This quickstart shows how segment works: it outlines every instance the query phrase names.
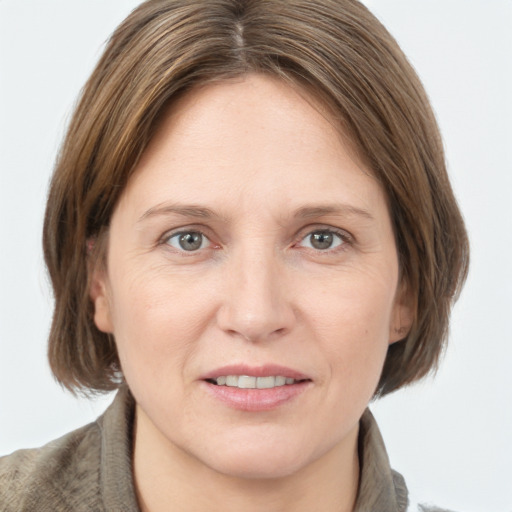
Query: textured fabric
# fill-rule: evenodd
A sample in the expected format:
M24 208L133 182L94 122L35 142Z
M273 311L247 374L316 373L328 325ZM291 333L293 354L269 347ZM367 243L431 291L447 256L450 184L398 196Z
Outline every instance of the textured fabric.
M360 420L359 447L359 454L362 470L361 472L357 504L354 512L367 512L371 511L388 512L405 512L408 506L407 489L404 479L400 474L391 469L382 437L371 412L367 409Z
M131 453L134 412L134 402L127 389L123 388L118 393L113 403L98 420L38 449L21 450L0 459L0 512L140 512L135 495L132 476ZM408 508L407 488L401 475L391 469L382 438L372 415L368 409L360 420L359 451L361 466L360 484L355 512L405 512L411 510L444 512L436 508Z
M134 405L130 395L124 388L118 394L106 413L96 421L46 445L40 449L21 450L0 459L0 512L139 512L133 486L130 455Z

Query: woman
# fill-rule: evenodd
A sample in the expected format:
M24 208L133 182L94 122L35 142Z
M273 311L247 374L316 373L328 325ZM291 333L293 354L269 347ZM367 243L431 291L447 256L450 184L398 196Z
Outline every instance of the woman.
M117 30L86 87L70 125L50 189L44 229L44 249L56 299L49 351L53 373L68 389L85 391L120 390L114 403L100 420L39 450L19 452L0 461L2 498L8 510L204 510L209 509L363 511L407 510L407 489L401 475L391 470L376 424L366 407L369 401L423 377L435 367L445 339L450 308L466 276L468 251L465 229L447 178L437 126L420 83L393 39L369 12L357 2L270 1L266 2L152 0L141 5Z

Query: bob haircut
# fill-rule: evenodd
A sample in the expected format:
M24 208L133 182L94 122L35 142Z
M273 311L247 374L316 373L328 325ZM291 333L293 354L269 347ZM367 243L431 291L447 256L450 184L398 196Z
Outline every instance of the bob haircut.
M116 204L156 128L160 114L182 94L202 85L254 73L270 74L311 93L325 105L386 193L395 234L402 282L415 312L413 324L402 340L390 345L376 395L383 395L419 379L436 369L446 341L450 310L467 275L469 249L465 227L446 173L442 143L436 122L420 80L391 35L363 5L354 0L150 0L140 4L114 32L99 63L84 88L59 155L50 188L44 224L43 241L45 259L54 290L55 306L49 341L49 361L56 379L71 391L88 393L115 389L123 381L114 339L95 328L89 290L91 269L105 263L109 223Z

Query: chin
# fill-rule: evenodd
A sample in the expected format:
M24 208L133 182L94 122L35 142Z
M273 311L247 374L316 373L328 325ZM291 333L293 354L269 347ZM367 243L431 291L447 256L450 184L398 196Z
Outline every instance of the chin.
M295 455L294 457L280 457L275 454L261 454L255 457L237 454L231 460L216 460L210 467L215 471L229 477L249 480L276 479L285 478L294 474L304 467L305 461Z
M207 458L203 457L203 462L212 469L221 474L232 477L246 479L277 479L287 477L299 471L315 458L308 457L305 448L299 444L286 442L282 439L275 439L267 443L261 441L256 443L252 440L247 440L240 442L231 442L215 450L210 451Z

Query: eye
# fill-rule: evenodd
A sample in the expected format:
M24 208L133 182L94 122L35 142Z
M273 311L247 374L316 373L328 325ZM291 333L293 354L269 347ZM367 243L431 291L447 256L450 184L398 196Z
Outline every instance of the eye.
M191 252L206 248L211 243L206 236L200 232L196 231L187 231L185 232L179 232L170 236L166 239L166 243L177 250Z
M299 245L321 251L333 249L342 245L345 241L342 235L330 230L317 230L310 233L302 239Z

